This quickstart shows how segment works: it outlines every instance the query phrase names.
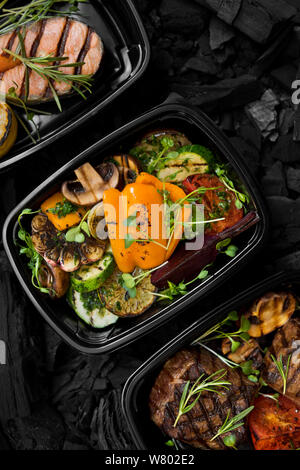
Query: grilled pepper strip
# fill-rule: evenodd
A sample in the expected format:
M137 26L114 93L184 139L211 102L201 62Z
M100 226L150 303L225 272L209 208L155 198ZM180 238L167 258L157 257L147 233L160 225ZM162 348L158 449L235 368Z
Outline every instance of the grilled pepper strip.
M105 217L108 228L108 232L114 257L119 268L123 272L132 272L136 266L145 269L150 269L159 266L171 256L180 241L180 235L182 232L182 223L175 224L173 235L170 242L165 236L164 225L164 212L160 212L157 217L158 227L156 227L157 235L151 239L151 228L153 220L152 216L154 204L158 207L162 205L164 201L163 193L164 189L168 192L168 196L174 203L184 198L185 194L182 189L172 184L166 183L164 184L153 176L146 173L141 173L138 177L135 183L127 185L122 192L115 189L110 189L104 192L103 198ZM140 235L133 222L132 226L128 226L128 216L133 215L129 208L138 208L136 215L136 220L139 224L140 230ZM125 248L125 237L127 233L133 238L146 241L134 242L127 248ZM186 220L189 216L189 211L179 211L180 222ZM113 207L113 211L108 208Z

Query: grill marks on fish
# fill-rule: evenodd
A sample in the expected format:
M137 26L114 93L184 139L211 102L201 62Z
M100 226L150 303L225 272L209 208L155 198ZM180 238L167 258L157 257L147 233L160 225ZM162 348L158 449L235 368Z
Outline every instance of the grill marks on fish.
M174 438L198 448L211 449L224 449L223 436L211 441L225 420L229 411L231 417L235 416L252 404L257 389L257 385L249 381L239 369L231 369L226 367L223 362L204 349L197 348L183 349L167 362L158 377L151 391L149 404L150 408L151 418L165 433ZM227 390L220 388L220 394L203 391L199 400L190 411L182 416L175 429L173 426L178 412L180 399L185 385L189 379L192 385L203 373L205 378L221 369L225 369L227 373L224 379L231 383ZM238 444L246 438L246 428L242 426L235 430Z
M99 36L89 27L83 23L66 17L54 17L39 22L33 23L26 28L26 33L24 36L24 43L27 57L42 57L48 55L69 57L62 63L70 63L88 61L83 67L75 69L74 67L62 67L59 69L68 74L76 74L80 73L94 75L97 71L100 65L103 54L103 45ZM14 86L17 95L23 98L25 94L25 66L21 64L1 74L0 73L1 85L1 91L6 94L10 88ZM29 92L28 101L39 101L48 100L53 98L51 89L47 80L34 71L29 70ZM15 52L18 42L17 30L10 33L0 36L0 50L6 48ZM54 82L53 85L58 94L62 95L72 92L71 84L60 82Z

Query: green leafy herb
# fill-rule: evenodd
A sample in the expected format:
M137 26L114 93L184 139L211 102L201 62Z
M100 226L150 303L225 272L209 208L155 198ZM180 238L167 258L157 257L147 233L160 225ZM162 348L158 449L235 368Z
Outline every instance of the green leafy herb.
M190 385L190 380L185 384L180 401L178 414L175 421L173 426L176 427L182 415L190 411L195 405L198 401L200 397L202 392L205 391L220 394L222 389L228 389L228 385L232 384L224 379L227 373L226 369L220 369L203 380L204 374L201 375L189 389ZM196 398L191 402L192 397L196 396Z
M271 358L276 366L282 378L283 384L283 390L282 392L284 396L286 392L287 382L287 380L289 369L290 362L291 358L291 354L289 355L285 366L283 363L282 353L280 356L278 360L271 354Z
M158 297L160 301L161 300L173 300L177 297L186 295L188 292L187 287L191 284L198 280L202 280L206 279L209 274L208 269L211 265L211 263L204 268L200 271L200 272L195 278L190 281L186 283L182 281L178 284L177 285L170 281L168 281L168 288L167 288L163 290L159 293L152 293L153 295Z
M224 422L215 435L211 440L212 441L221 436L227 433L231 432L240 427L244 425L243 419L254 409L254 406L251 406L246 409L237 415L230 419L230 410L228 413L226 418ZM226 446L226 441L225 443L223 439L223 441Z
M0 33L1 35L13 30L23 27L32 22L49 18L50 15L61 16L69 16L78 11L78 3L85 3L89 0L33 0L26 5L12 8L4 8L8 1L9 0L3 0L0 5L0 20L2 21L0 27ZM63 4L67 4L68 8L64 11L54 8Z
M279 394L279 393L270 394L266 394L259 392L259 395L263 396L267 398L269 398L277 402L278 402Z
M122 287L126 290L131 298L135 298L136 296L136 288L139 283L145 278L151 274L151 273L160 268L167 263L163 263L163 264L150 270L143 271L143 272L135 276L129 273L123 273L120 278L120 283Z
M75 205L70 202L64 198L62 202L57 202L55 206L55 207L47 209L47 212L54 214L58 216L58 218L62 218L69 214L74 213L78 211L78 206Z
M69 229L66 233L65 238L67 242L71 242L82 243L85 241L85 234L90 237L90 233L88 225L86 221L85 220L89 214L89 210L84 216L81 221L78 225Z
M52 290L42 287L39 276L40 270L43 260L42 256L35 250L30 234L26 231L22 225L21 220L24 215L32 215L37 213L40 211L33 211L30 209L24 209L20 214L18 218L19 229L18 232L18 237L23 243L16 242L20 249L20 254L26 255L29 260L28 265L32 273L31 280L33 286L43 293L50 294Z
M227 173L225 165L214 164L214 170L216 174L227 189L234 193L236 197L236 199L235 204L238 209L244 208L245 204L249 204L250 200L248 195L237 190L233 182L229 177Z
M232 244L231 245L231 240L232 239L228 238L221 241L216 244L216 248L218 252L228 255L226 256L232 257L232 258L236 256L238 249L238 247Z
M165 442L165 445L169 447L174 447L175 444L174 444L173 440L169 440Z

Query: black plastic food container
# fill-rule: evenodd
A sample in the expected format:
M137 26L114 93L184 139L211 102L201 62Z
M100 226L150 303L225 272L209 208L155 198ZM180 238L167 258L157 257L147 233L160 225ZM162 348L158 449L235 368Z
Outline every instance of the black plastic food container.
M10 214L4 223L3 236L4 247L15 272L30 299L44 318L64 340L82 352L95 354L115 350L150 332L170 320L215 289L249 261L263 244L267 229L267 218L263 202L255 184L245 167L240 156L210 119L202 113L180 104L163 104L139 117L101 140L72 160L51 176L20 203ZM249 193L252 207L256 210L260 218L257 224L246 231L235 240L240 249L237 255L234 259L223 256L218 257L209 277L200 284L193 284L193 289L185 296L162 308L158 302L138 318L122 318L114 325L101 330L96 330L83 324L63 299L54 301L38 291L32 286L26 258L20 255L14 242L16 235L18 214L25 208L38 209L42 201L59 189L62 182L73 178L73 170L85 162L97 164L105 157L117 152L129 150L142 135L151 129L173 128L186 134L192 142L208 146L225 162L229 162L236 173L237 177ZM26 223L26 217L22 223Z
M86 3L78 3L79 12L72 15L77 19L93 27L103 40L105 52L99 71L94 77L93 90L92 94L87 94L87 100L82 99L78 94L61 98L63 112L59 112L55 103L51 102L34 107L53 114L49 116L37 114L40 135L40 139L35 145L19 125L19 135L15 144L7 156L0 160L0 172L8 168L13 164L39 151L47 145L72 132L97 114L111 103L141 77L147 67L150 56L150 47L146 33L141 20L132 0L91 0ZM23 1L15 1L12 6L18 6Z
M165 441L169 440L150 419L148 405L149 395L156 378L161 370L165 362L170 358L178 351L189 345L211 327L226 317L230 311L237 310L241 308L246 307L254 300L270 290L284 289L293 286L299 291L300 283L300 274L295 272L292 273L280 272L259 282L237 296L211 311L207 312L202 318L194 323L173 339L153 355L138 369L133 373L124 386L122 398L122 408L134 442L139 450L148 450L157 449L166 451ZM191 447L178 442L180 448L191 449ZM249 443L243 446L243 448L249 448L253 445Z

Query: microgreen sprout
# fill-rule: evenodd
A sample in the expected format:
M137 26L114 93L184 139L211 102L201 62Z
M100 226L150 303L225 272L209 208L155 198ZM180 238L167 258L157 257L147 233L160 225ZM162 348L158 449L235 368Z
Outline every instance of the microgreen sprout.
M216 174L227 189L234 193L236 197L235 206L236 204L237 209L241 209L245 206L244 205L249 203L250 201L249 196L246 194L241 192L236 189L233 182L228 176L224 165L220 165L216 164L214 166L214 170Z
M228 238L217 243L216 246L217 251L220 253L226 254L228 256L233 258L236 256L238 249L238 247L232 244L231 245L231 240L232 239Z
M69 229L66 233L65 238L67 242L70 242L83 243L85 240L86 235L90 237L90 233L88 225L86 221L85 220L88 216L90 211L87 211L86 213L79 224L79 225L76 226Z

